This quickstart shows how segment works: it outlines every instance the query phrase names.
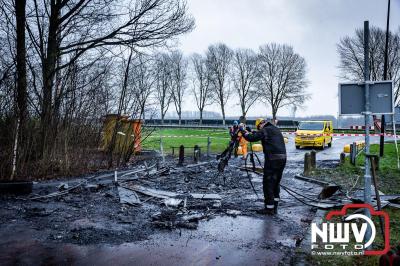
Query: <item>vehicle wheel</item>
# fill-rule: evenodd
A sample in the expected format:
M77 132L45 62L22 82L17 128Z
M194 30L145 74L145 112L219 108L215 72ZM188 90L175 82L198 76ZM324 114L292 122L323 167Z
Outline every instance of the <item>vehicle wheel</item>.
M322 150L326 149L325 148L325 140L320 148Z
M328 145L329 148L333 147L332 146L332 139L331 141Z
M301 147L296 145L296 149L301 149L299 148Z

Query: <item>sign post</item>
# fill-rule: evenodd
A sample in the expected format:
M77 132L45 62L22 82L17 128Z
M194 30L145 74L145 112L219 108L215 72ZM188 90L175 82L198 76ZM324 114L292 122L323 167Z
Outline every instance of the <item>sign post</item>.
M394 112L393 81L369 81L369 22L365 20L364 25L364 82L360 83L343 83L339 84L339 111L340 115L364 115L365 123L365 154L369 156L370 150L370 128L373 114L376 115L393 114ZM367 156L365 156L364 187L364 203L371 204L371 173L370 162ZM371 235L371 228L367 226L366 239L369 239ZM366 217L370 217L370 211L366 207L365 212Z
M370 118L372 113L370 111L370 105L369 76L369 21L364 21L364 74L365 96L365 109L364 113L365 119L365 155L369 154L370 150ZM364 185L364 203L369 204L371 203L371 184L370 165L369 160L367 156L365 156L365 162ZM366 233L366 239L370 239L371 235L371 229L369 226ZM370 212L368 208L364 210L366 216L370 218L371 216Z

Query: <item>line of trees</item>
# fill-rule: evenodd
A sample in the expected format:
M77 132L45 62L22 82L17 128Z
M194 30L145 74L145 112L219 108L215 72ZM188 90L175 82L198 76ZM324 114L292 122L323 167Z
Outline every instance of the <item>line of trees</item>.
M217 43L209 46L204 55L197 53L185 58L181 52L176 50L169 53L155 54L155 68L156 83L155 90L155 102L159 107L159 114L163 121L170 104L173 103L180 122L182 110L182 104L184 100L193 101L187 97L193 97L200 115L200 124L202 120L202 114L207 105L217 104L220 108L224 125L227 105L228 100L234 98L233 101L239 104L241 114L245 116L251 107L257 102L262 102L271 107L273 120L275 119L279 110L286 105L296 106L301 105L309 96L305 90L308 84L306 77L306 62L299 54L295 53L291 46L272 43L261 46L258 52L248 49L239 49L233 50L223 43Z
M288 105L299 106L308 98L305 60L288 45L271 43L263 45L256 51L249 49L232 49L223 43L211 44L203 54L186 55L174 48L175 38L194 29L194 20L187 11L186 0L136 0L132 1L116 0L0 0L0 151L0 176L36 176L51 173L75 173L81 169L97 169L99 161L110 167L129 160L129 156L115 154L114 144L123 121L117 121L108 150L104 153L107 160L94 159L101 136L101 118L107 114L128 115L135 119L145 119L157 114L163 120L170 107L174 107L180 121L184 102L191 102L199 111L201 120L208 105L217 104L220 108L224 123L228 100L232 100L239 104L242 115L246 116L249 109L257 102L262 102L271 107L273 119L282 107Z
M0 0L0 177L29 176L42 176L53 173L70 173L74 170L84 168L98 168L97 159L92 156L96 150L101 136L101 116L112 112L120 114L130 113L140 118L145 112L147 101L154 84L148 77L155 75L145 54L150 50L171 46L177 37L194 29L194 19L188 12L186 0L37 0ZM113 154L112 147L108 154Z

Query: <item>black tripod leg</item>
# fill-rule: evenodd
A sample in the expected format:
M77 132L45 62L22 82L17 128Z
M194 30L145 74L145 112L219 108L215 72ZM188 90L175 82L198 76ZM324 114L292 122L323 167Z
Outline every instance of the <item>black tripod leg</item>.
M263 168L263 166L257 154L254 154L257 159L258 162L261 168Z
M248 180L258 200L259 198L258 194L251 180L251 177L249 171L247 167L247 161L248 157L252 158L252 156L253 152L249 153L246 157L245 162L245 168ZM253 163L253 168L254 166L254 165ZM254 162L254 160L252 161Z

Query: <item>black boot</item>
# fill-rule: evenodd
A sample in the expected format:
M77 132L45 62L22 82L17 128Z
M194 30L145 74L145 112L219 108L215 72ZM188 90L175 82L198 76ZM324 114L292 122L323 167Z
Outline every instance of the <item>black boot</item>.
M275 213L274 214L274 209L270 208L265 208L255 211L259 214L266 215L274 215Z
M274 209L273 210L274 214L278 214L278 207L279 201L275 201L274 204Z

